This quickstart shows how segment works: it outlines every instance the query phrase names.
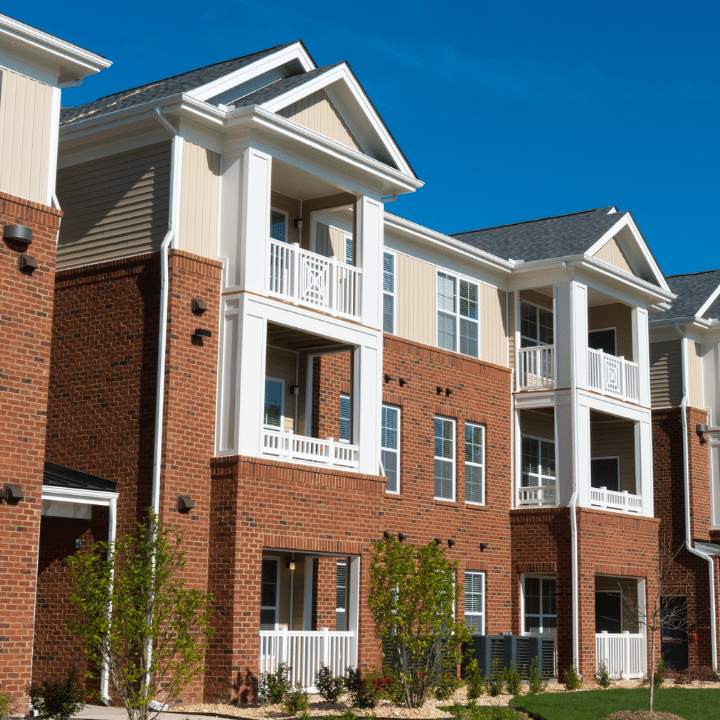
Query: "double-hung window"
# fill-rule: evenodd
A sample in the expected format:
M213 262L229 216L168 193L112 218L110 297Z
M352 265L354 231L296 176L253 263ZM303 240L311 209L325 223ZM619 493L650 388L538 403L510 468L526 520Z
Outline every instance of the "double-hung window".
M485 442L485 430L484 426L472 423L465 423L465 501L471 503L484 504L484 486L485 464L484 452Z
M521 347L532 347L553 344L553 315L552 311L526 302L521 302L520 307L520 319Z
M399 493L399 451L400 429L400 408L383 404L382 409L381 446L381 460L387 482L386 487L386 492L393 493Z
M353 236L350 234L345 234L344 239L344 260L347 265L354 265L354 249Z
M555 446L554 442L528 436L522 436L522 487L550 486L555 487Z
M478 285L438 270L437 277L437 345L442 348L474 357L478 357L479 348L478 301Z
M340 396L340 407L339 430L339 442L350 443L351 437L351 400L350 395L343 393Z
M282 379L267 377L265 383L265 395L264 422L265 426L274 427L282 430L283 411L284 383Z
M555 634L557 627L556 592L556 578L525 576L523 584L524 590L524 632L528 634Z
M435 499L455 501L455 420L436 416L434 420L434 473Z
M396 257L392 252L384 251L383 256L383 331L390 334L394 334L395 330L395 267Z
M485 573L473 571L466 571L464 576L465 580L465 621L472 634L484 635L484 607L485 585Z
M347 614L346 610L347 600L347 564L343 561L337 561L336 578L336 631L343 631L347 630Z

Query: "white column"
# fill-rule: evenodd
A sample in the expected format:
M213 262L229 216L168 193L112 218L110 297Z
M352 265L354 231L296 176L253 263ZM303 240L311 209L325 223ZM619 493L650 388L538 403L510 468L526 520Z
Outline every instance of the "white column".
M572 495L573 476L575 471L572 436L575 430L572 415L571 393L566 391L556 393L554 413L555 417L555 448L556 470L556 489L558 506L568 506ZM518 473L522 472L519 468Z
M653 480L652 430L651 418L649 412L647 419L635 423L634 433L635 441L636 485L636 493L642 497L642 516L653 517L654 513Z
M362 268L361 312L362 324L378 329L382 327L381 309L382 287L381 283L382 275L382 255L384 236L383 230L384 220L384 207L382 203L362 195L358 200L355 206L356 212L356 251L358 255L358 265Z
M347 584L348 600L347 609L348 621L347 628L353 635L351 640L350 659L349 657L351 667L357 667L358 659L359 614L360 608L360 577L361 565L359 556L351 556L349 559Z
M587 297L587 287L574 280L554 287L555 313L554 337L556 352L557 388L586 387L587 383L588 314Z
M381 391L382 393L381 372L382 353L378 349L365 346L358 346L353 351L353 390L352 394L353 428L353 443L359 447L359 472L379 475L380 444Z
M639 373L639 404L644 406L649 407L651 403L650 392L650 371L648 320L648 314L646 309L636 307L631 310L632 326L633 361L638 363Z

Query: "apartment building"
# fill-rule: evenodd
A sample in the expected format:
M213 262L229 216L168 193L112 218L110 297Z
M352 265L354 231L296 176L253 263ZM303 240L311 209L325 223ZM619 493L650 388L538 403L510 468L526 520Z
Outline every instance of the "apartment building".
M554 674L575 663L587 679L605 662L614 674L635 677L645 674L649 637L629 605L641 608L654 591L658 530L654 483L649 319L667 310L674 296L630 213L611 207L448 236L388 213L395 196L420 190L422 183L346 62L319 67L299 40L182 74L61 111L56 195L64 213L57 249L45 443L45 477L58 485L40 522L33 669L35 679L64 672L70 657L82 667L81 652L61 621L68 609L64 558L95 540L131 530L149 505L184 532L188 582L215 595L214 636L202 676L185 693L184 700L248 700L256 695L258 673L288 660L297 681L310 688L321 660L340 673L347 665L380 666L381 653L367 605L370 545L388 533L411 543L441 542L459 563L459 610L478 635L540 638L545 668ZM111 693L104 675L98 689Z

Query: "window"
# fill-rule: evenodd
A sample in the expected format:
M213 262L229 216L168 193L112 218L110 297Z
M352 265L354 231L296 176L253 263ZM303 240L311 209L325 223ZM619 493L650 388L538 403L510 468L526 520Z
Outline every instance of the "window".
M278 560L274 558L270 559L265 558L262 560L261 581L261 602L260 619L261 629L266 630L270 629L273 630L277 629L278 591Z
M555 446L554 442L522 435L522 487L549 486L555 486Z
M265 383L265 394L264 423L266 426L282 428L283 407L284 385L284 381L280 379L268 377Z
M346 234L344 238L344 260L346 264L350 265L354 265L354 251L353 236L350 234Z
M602 458L591 458L591 486L595 488L600 488L604 487L608 490L615 491L619 491L619 481L620 477L619 468L619 457L606 457Z
M336 631L347 631L347 615L346 611L347 599L347 564L343 561L337 562L336 581Z
M399 408L383 404L382 409L381 444L381 461L387 481L386 486L386 492L399 493L399 436L400 412Z
M392 334L395 332L394 320L395 322L395 254L385 251L383 254L383 331Z
M349 395L344 393L340 395L340 409L339 432L339 438L340 442L350 443L351 437L351 399Z
M465 580L465 621L472 634L484 635L484 584L485 574L482 572L467 571L464 576Z
M553 315L552 311L541 307L524 302L521 302L520 309L521 323L521 347L529 347L553 344Z
M455 421L447 418L435 417L434 422L434 431L435 451L434 463L435 499L455 501L455 455L454 451Z
M272 209L271 211L270 226L270 237L275 240L283 242L287 242L287 217L286 213Z
M590 349L601 350L605 353L616 356L616 328L607 328L609 329L595 330L588 332L588 345Z
M524 581L524 632L532 634L555 634L557 626L556 595L556 578L525 576Z
M465 502L484 504L484 442L485 430L484 426L471 423L465 423Z
M456 278L443 272L437 272L437 343L439 347L474 357L478 357L478 286L465 280Z

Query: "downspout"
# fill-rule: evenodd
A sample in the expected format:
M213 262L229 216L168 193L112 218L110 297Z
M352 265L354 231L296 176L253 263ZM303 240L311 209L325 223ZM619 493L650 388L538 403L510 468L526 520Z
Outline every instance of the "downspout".
M713 670L717 672L717 642L714 567L714 561L712 556L707 555L697 548L693 547L692 542L690 524L690 507L689 460L687 414L688 395L687 384L687 368L686 359L685 334L676 321L674 327L681 337L681 357L683 394L681 404L682 429L683 433L683 462L685 505L685 544L690 553L707 561L709 573L711 644L711 653Z
M576 512L577 508L578 488L575 479L576 474L575 469L579 453L576 423L578 414L577 407L577 389L576 374L573 367L571 378L571 425L573 429L573 458L572 493L569 505L571 530L571 559L573 635L573 665L579 673L579 588L578 565L577 518ZM561 264L562 269L566 271L571 281L575 280L573 275L564 260Z

